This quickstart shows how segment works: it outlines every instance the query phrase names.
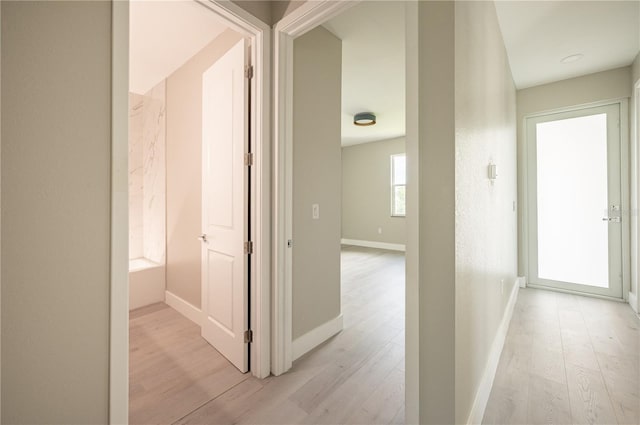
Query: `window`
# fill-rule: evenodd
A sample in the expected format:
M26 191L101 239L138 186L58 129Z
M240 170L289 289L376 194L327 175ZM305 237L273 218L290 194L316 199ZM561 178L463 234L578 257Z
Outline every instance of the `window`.
M391 155L391 215L404 217L406 213L406 203L405 199L406 189L406 154L398 154L396 155Z

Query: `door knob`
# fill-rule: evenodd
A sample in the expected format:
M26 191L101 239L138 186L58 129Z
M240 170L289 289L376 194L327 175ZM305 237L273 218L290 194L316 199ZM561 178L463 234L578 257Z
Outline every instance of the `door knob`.
M619 217L605 217L601 219L604 221L613 222L621 222L621 218Z
M207 237L207 235L205 234L203 234L196 239L198 239L203 242L206 243L208 242Z

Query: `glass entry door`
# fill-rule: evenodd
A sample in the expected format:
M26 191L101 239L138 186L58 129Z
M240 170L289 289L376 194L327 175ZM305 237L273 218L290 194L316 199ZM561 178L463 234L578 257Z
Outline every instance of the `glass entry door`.
M622 208L620 158L619 104L535 117L527 119L528 189L528 244L529 284L613 297L622 299Z

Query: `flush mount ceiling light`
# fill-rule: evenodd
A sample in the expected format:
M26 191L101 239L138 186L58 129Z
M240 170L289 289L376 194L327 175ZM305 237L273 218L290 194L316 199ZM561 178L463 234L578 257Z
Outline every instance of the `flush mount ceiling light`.
M370 126L376 124L376 117L373 113L367 112L363 113L359 113L354 116L354 125L361 126Z
M578 61L584 57L584 56L585 55L577 53L579 54L574 54L566 57L562 59L561 60L560 62L564 64L570 63Z

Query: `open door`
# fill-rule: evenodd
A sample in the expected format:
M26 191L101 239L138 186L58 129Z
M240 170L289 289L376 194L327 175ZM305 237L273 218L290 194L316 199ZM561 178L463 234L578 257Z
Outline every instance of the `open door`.
M248 348L244 332L248 330L248 278L248 255L245 251L245 242L249 240L249 168L245 164L245 154L248 150L248 109L249 81L244 74L247 64L247 42L243 39L203 74L203 146L202 225L202 307L204 318L201 335L242 372L247 372L249 367Z

